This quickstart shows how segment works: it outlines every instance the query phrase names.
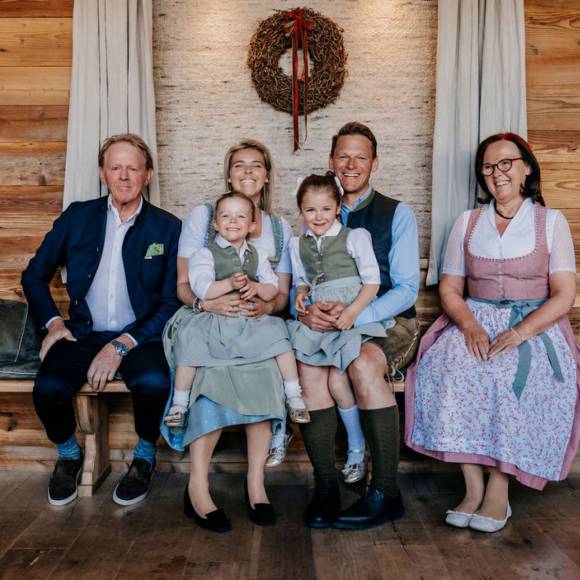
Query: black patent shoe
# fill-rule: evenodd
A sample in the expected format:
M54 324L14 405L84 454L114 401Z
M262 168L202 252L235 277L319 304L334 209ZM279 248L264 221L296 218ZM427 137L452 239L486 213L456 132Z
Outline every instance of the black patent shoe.
M248 514L250 518L256 525L265 526L273 526L276 522L276 515L271 503L256 503L252 509L249 497L247 483L247 479L244 482L245 495L245 499L248 509Z
M155 470L155 462L151 463L145 459L135 458L124 477L120 481L115 488L113 494L113 501L119 505L128 506L133 505L142 501L146 498L149 492L149 486Z
M57 460L49 482L48 491L48 500L51 505L58 506L66 505L78 497L78 481L81 475L84 461L82 452L80 458L75 460L61 459Z
M326 528L331 526L333 521L340 509L340 492L337 482L327 480L316 483L314 495L307 508L304 517L305 522L308 527L315 528Z
M350 529L359 530L371 528L384 524L385 522L399 519L404 516L404 506L400 492L396 498L387 497L383 492L373 487L369 487L365 494L351 506L337 515L332 523L333 527L340 529Z
M188 486L186 486L184 492L184 512L185 516L191 519L200 527L213 532L222 533L232 530L232 527L225 513L222 509L217 509L206 514L205 518L199 516L193 507L189 493Z

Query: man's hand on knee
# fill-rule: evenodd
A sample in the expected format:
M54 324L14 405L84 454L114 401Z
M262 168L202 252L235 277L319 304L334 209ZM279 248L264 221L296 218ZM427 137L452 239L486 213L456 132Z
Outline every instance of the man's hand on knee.
M121 365L122 357L116 351L115 347L110 342L103 347L95 357L92 362L87 373L87 381L95 391L99 392L103 391L107 383L113 380L117 371Z
M330 313L334 303L328 302L319 302L317 303L308 305L307 310L307 314L299 316L299 320L305 324L311 329L320 332L335 330L334 324L339 316Z
M71 332L65 325L63 319L57 318L50 323L47 328L48 329L48 333L41 343L41 347L39 353L40 360L43 361L51 347L57 342L62 339L65 339L69 341L76 341L76 339Z

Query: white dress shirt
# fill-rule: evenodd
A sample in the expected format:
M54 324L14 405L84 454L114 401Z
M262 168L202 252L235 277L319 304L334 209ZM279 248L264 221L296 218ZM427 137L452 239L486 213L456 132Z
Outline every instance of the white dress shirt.
M215 267L213 255L208 248L202 248L193 254L189 261L189 280L192 291L203 301L210 286L215 280ZM256 247L258 256L257 279L259 283L270 284L278 288L278 278L272 269L268 260L268 256ZM222 248L225 248L232 245L228 241L218 234L214 240L216 244ZM248 244L244 241L241 247L237 250L243 264L245 251L248 249Z
M117 210L112 204L111 196L109 196L107 214L105 239L100 262L92 283L87 294L86 299L93 322L93 331L119 331L135 321L136 317L129 297L122 253L123 242L129 229L135 222L137 216L141 211L143 203L142 199L135 213L123 223ZM134 339L129 335L132 340L136 344Z
M378 263L373 249L371 236L369 232L362 228L351 229L347 237L346 248L348 253L355 261L362 284L380 284L380 273ZM310 286L300 255L300 237L293 237L290 242L290 254L292 265L294 286ZM323 238L337 236L343 227L337 219L323 236L317 237L311 230L307 229L305 235L313 237L316 242L319 252Z

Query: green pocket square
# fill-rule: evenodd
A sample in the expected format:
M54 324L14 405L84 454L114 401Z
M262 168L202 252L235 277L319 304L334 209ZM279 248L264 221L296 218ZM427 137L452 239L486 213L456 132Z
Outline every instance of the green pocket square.
M164 244L162 243L153 243L149 245L149 246L146 253L145 258L151 258L155 256L160 256L164 254Z

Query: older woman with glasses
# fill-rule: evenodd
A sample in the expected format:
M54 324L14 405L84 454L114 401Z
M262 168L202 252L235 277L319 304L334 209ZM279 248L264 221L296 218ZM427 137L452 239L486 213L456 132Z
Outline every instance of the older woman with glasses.
M575 301L575 256L569 225L560 211L547 209L541 194L540 167L527 142L513 133L489 136L478 148L475 165L478 182L490 199L482 208L464 212L455 223L448 242L440 288L441 301L444 313L424 336L417 361L407 374L405 439L408 446L428 456L461 465L466 487L465 498L447 514L446 523L490 533L503 528L512 513L508 497L509 475L531 488L540 490L549 482L566 478L580 439L579 352L567 315ZM484 485L483 466L489 467L489 481Z

